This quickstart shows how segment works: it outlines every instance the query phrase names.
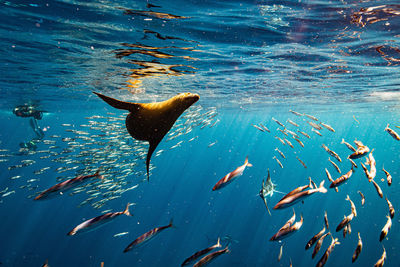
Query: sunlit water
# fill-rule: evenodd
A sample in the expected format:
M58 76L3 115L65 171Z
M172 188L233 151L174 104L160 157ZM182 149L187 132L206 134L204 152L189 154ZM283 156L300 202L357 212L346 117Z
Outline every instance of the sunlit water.
M50 266L119 266L179 266L190 254L214 244L219 236L223 246L228 245L231 252L215 259L210 266L290 266L314 266L331 242L331 237L326 238L319 254L311 260L312 249L304 251L307 241L324 227L324 210L328 215L331 231L341 244L335 248L325 266L349 266L360 232L364 247L354 266L372 266L381 257L384 245L387 253L386 266L398 266L399 222L397 213L386 239L379 243L379 236L389 212L385 197L391 201L395 209L399 206L399 142L384 131L386 125L399 132L399 118L400 6L388 1L160 1L156 2L106 1L54 1L50 2L0 1L0 78L1 106L0 157L1 179L0 185L1 237L0 261L3 266L41 266L47 258ZM182 92L199 93L200 99L177 122L153 155L150 181L146 182L145 161L147 143L131 139L124 126L125 112L112 108L91 92L96 91L127 101L140 102L162 101ZM325 194L318 193L293 206L298 221L302 213L304 220L302 228L279 244L268 240L293 214L292 208L271 210L283 195L277 192L267 199L272 215L268 213L258 193L269 169L277 190L286 193L307 183L310 176L318 185L323 179L329 188L325 167L336 179L340 176L327 158L334 160L344 174L352 167L346 158L352 152L341 142L343 138L353 145L354 139L360 140L372 150L377 163L376 181L383 191L384 199L380 198L360 166L365 158L355 160L358 167L348 182L340 186L337 194L332 188ZM40 192L57 183L81 175L93 174L99 168L105 180L93 179L83 186L50 200L32 201ZM101 228L74 236L66 235L76 225L105 211L122 211L129 201L132 218L123 215ZM36 149L21 151L20 144L37 138L28 118L17 117L12 111L17 105L29 104L45 112L38 124L46 135L36 142ZM124 248L140 235L155 227L167 225L171 218L175 227L164 231L149 243L128 253L123 253ZM247 155L252 166L229 185L214 193L211 189L217 181L243 163ZM358 215L351 223L352 232L344 238L335 228L351 211L346 195L356 204ZM334 128L334 133L322 128L320 136L313 132L306 116L296 116L288 110L310 114ZM284 129L271 119L276 119L298 134L305 147L276 129ZM343 158L340 164L321 147L323 143ZM389 188L382 166L392 174L393 182ZM269 128L272 133L262 132L254 127L261 124ZM283 145L276 137L287 138L294 146ZM361 205L359 190L365 195L365 206ZM281 243L283 247L282 261L277 260ZM298 133L297 128L309 134L310 139ZM298 128L287 122L288 118L297 123ZM284 153L285 160L278 154L275 147ZM277 164L274 155L281 161L283 169Z

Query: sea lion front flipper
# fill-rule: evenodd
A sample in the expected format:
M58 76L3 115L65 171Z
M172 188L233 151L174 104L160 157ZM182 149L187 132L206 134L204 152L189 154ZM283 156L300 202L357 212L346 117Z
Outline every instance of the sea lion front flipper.
M113 107L119 109L127 110L132 111L139 108L140 106L140 104L130 102L126 102L115 99L104 95L96 92L92 92L101 98L104 101Z
M150 140L149 143L149 147L147 155L146 163L147 171L147 178L149 182L149 169L151 157L153 153L157 147L160 142L161 142L162 138L158 140Z

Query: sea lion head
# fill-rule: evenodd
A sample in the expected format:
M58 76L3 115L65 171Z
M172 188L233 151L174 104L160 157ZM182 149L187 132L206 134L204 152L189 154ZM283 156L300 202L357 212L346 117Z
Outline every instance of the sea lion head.
M174 97L174 102L176 101L183 110L185 110L199 100L200 96L197 94L186 92L188 93L183 93L179 94Z

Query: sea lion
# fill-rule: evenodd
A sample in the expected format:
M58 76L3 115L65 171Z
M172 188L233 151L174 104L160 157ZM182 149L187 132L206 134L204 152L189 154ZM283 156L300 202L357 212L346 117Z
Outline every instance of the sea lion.
M135 139L149 142L149 148L146 161L147 173L147 177L149 181L149 170L150 160L153 153L158 145L171 128L180 115L200 98L198 94L188 93L182 93L162 102L146 103L139 103L125 102L101 94L96 92L93 92L103 100L114 108L126 110L130 112L126 118L126 127L130 135Z

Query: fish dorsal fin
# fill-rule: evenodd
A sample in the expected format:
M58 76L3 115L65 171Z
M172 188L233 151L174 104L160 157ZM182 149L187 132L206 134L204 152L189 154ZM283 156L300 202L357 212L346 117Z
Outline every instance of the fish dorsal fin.
M118 100L104 95L96 92L92 92L95 94L111 106L115 108L120 109L131 111L133 111L140 108L141 104L137 103L127 102Z

